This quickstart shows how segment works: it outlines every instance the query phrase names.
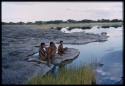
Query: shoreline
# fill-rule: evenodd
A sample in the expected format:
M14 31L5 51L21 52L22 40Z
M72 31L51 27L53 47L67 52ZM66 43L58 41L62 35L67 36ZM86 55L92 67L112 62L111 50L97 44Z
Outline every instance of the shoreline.
M27 62L25 62L25 60L27 57L27 55L31 54L34 52L38 52L38 50L35 46L39 45L42 42L48 43L51 41L55 41L53 42L57 43L61 40L63 40L65 45L67 42L68 44L72 43L77 44L91 43L97 41L95 42L99 41L98 42L104 37L105 42L106 41L108 37L106 36L102 36L98 34L87 33L83 32L73 33L70 34L64 33L58 30L54 30L52 29L50 30L40 29L36 27L36 29L33 28L35 27L27 26L17 26L13 25L9 26L3 25L2 28L2 78L3 84L23 84L24 81L28 79L27 78L35 74L43 72L43 74L47 72L40 68L44 68L49 69L48 67L43 64L41 65L34 64Z
M56 53L55 58L53 64L51 64L51 66L49 68L46 63L44 63L43 64L42 63L38 65L44 65L45 64L45 67L43 67L44 70L46 70L46 72L43 73L43 72L37 71L36 74L33 74L31 77L28 78L28 80L25 82L26 85L27 81L31 80L33 77L36 77L40 75L44 76L51 71L54 68L54 66L58 66L64 63L65 61L71 61L72 60L72 61L75 59L79 56L80 52L77 49L74 49L74 48L68 48L68 49L67 51L66 54L64 54L63 56L61 56ZM32 56L27 59L31 59L32 58L31 62L35 62L35 60L39 62L40 61L37 57L39 56ZM36 63L37 64L37 62ZM47 67L46 67L47 66ZM48 68L47 67L48 67ZM42 68L41 69L42 69Z

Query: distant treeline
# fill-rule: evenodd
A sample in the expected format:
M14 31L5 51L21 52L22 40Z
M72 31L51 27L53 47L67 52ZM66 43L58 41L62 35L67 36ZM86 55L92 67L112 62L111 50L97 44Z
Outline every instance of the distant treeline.
M94 20L90 20L86 19L78 21L76 20L69 19L66 21L60 20L46 21L40 21L30 22L24 23L26 22L15 22L17 23L12 22L6 23L8 22L2 22L2 24L11 24L9 25L13 24L11 25L16 24L22 25L25 24L54 24L67 23L92 23L101 22L99 23L104 22L123 22L123 20L115 19L110 20L108 19Z

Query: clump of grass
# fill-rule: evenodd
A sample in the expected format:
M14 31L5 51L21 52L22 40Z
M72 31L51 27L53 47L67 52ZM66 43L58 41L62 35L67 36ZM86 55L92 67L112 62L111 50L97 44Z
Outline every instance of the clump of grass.
M63 28L61 27L56 27L57 30L61 30Z
M77 84L75 85L80 84L84 85L85 84L90 85L95 83L96 82L95 75L95 74L92 68L88 65L89 66L84 66L81 68L76 68L76 70L72 69L62 68L61 69L57 76L56 77L50 74L43 76L45 77L40 76L34 77L32 80L28 81L28 84L39 84L37 85L42 84L48 84L46 85L53 84L64 84L62 85L71 84Z
M117 28L122 26L120 25L113 25L111 27Z
M75 26L73 27L69 27L68 30L71 30L75 28L87 29L91 29L91 27L87 26Z
M120 25L111 25L107 26L100 26L103 28L107 28L112 27L117 28L122 26Z
M111 26L100 26L103 28L109 28Z
M89 27L85 26L87 27L80 27L83 29L91 29L91 27L87 26Z

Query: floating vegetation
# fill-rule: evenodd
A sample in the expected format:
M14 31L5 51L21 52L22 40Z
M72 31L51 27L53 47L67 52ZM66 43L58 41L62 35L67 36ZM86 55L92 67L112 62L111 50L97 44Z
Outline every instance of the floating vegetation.
M69 27L68 30L71 30L76 28L79 29L91 29L91 27L83 26L84 27L80 26L82 27Z
M93 27L80 27L83 29L91 29Z
M61 29L63 28L61 27L50 27L50 29L62 30Z
M61 30L63 28L61 27L56 27L57 30Z
M111 27L117 28L122 26L120 25L113 25Z
M109 28L111 26L101 26L101 28Z
M75 26L74 24L74 26L69 24L67 29L67 30L71 31L70 30L78 28L76 29L90 29L94 26L91 25L89 26L87 25L85 26L81 25ZM97 29L98 27L98 29L103 28L107 28L114 27L115 28L122 27L122 24L111 24L107 25L105 24L101 24L103 25L98 25ZM56 26L56 25L49 28L51 29L55 29L60 30L65 27L67 27L67 26L64 25Z
M117 28L122 26L120 25L112 25L108 26L101 26L101 28L108 28L112 27Z

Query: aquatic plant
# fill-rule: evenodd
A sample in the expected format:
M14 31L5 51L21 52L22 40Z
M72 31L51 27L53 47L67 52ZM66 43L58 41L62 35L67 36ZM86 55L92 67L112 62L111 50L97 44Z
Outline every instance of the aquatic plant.
M86 66L88 65L84 66L83 66L79 68L75 67L75 70L71 68L71 69L64 68L62 67L59 72L57 76L56 77L51 74L48 74L43 77L42 76L38 76L33 78L29 81L28 80L28 84L38 84L36 85L43 84L61 84L65 85L66 84L71 84L69 85L73 84L77 84L75 85L80 84L84 84L82 85L87 84L87 85L94 84L96 83L95 75L95 72L93 70L90 66L91 65Z
M57 30L61 30L63 28L61 27L56 27Z
M106 26L100 26L103 28L107 28L112 27L117 28L123 26L121 25L110 25Z
M75 26L73 27L69 27L68 30L71 30L76 28L83 29L91 29L91 27L87 26Z
M103 28L109 28L111 26L100 26Z
M117 28L123 26L121 25L112 25L111 27Z

